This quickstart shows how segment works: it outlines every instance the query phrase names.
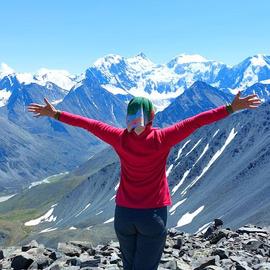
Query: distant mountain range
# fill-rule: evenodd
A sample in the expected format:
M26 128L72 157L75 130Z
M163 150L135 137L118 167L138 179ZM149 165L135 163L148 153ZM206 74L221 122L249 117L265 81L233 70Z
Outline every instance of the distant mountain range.
M42 98L47 97L58 109L100 120L115 126L125 127L126 103L134 96L147 96L153 101L157 109L154 126L164 127L203 111L231 102L236 92L241 89L243 96L256 93L265 103L255 110L241 111L219 122L202 128L173 148L169 157L167 171L173 202L168 223L170 227L177 226L191 232L204 228L213 218L222 217L229 226L237 227L249 222L256 224L270 224L269 207L269 130L270 56L261 55L249 57L237 65L232 67L195 55L181 55L163 65L155 65L143 53L131 58L125 58L118 55L108 55L98 60L81 75L70 75L69 72L43 69L35 74L23 74L15 72L4 64L0 73L0 194L4 195L17 193L17 195L4 202L0 202L0 226L2 217L13 221L8 226L20 228L24 234L25 223L40 217L33 227L32 237L36 237L42 231L49 240L68 233L78 236L77 230L87 230L100 225L111 228L114 206L114 197L118 186L120 163L110 147L84 130L69 126L48 117L35 118L25 109L30 102L45 104Z
M18 186L27 185L31 182L55 173L71 170L100 150L105 146L102 142L84 131L63 124L48 118L35 119L26 110L26 106L31 102L44 103L43 97L47 97L58 109L68 111L88 117L101 120L113 125L125 127L126 103L134 96L142 95L150 98L154 103L158 112L154 123L161 127L202 111L231 101L235 92L239 89L250 87L249 91L256 91L265 100L269 98L270 57L259 54L246 59L236 66L230 67L224 64L210 60L198 55L179 55L164 65L157 65L150 61L144 54L140 53L134 57L126 58L116 55L108 55L99 59L81 75L71 75L68 71L41 69L34 74L26 73L17 73L5 64L1 64L0 77L0 116L17 126L17 132L11 136L20 136L20 130L26 134L28 138L16 144L19 154L11 161L22 165L14 167L10 164L10 153L4 145L10 145L9 136L2 136L2 157L3 161L0 165L0 191L6 189L14 189ZM34 159L30 157L22 162L22 156L27 157L25 144L30 145L36 145L35 150L40 158ZM42 149L46 144L46 149L54 149L58 156L57 164L51 161L51 155ZM34 168L41 168L36 171L25 169L29 167ZM4 134L5 127L4 123L0 135ZM73 144L72 138L76 138Z
M68 71L62 70L57 70L41 69L34 74L26 73L17 73L5 64L2 64L0 71L0 106L4 106L7 102L12 92L13 88L21 84L29 84L34 83L41 86L45 86L51 83L61 88L64 94L73 89L78 87L85 81L86 77L91 80L94 78L103 87L108 91L117 96L136 95L142 95L151 98L160 111L170 104L170 100L181 94L196 81L202 81L215 87L235 93L238 89L242 90L264 80L269 80L270 66L270 56L259 54L247 58L235 66L230 66L213 60L209 60L199 55L188 55L182 54L169 61L167 64L155 64L142 53L133 57L129 58L111 54L99 59L83 73L79 75L71 75ZM50 100L56 104L62 101L61 97L55 97Z

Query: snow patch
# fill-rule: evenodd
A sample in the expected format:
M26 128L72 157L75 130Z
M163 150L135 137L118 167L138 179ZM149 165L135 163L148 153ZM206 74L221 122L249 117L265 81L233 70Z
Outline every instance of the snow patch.
M172 190L172 195L176 194L175 193L184 182L190 171L190 170L191 169L187 170L184 174L182 178L179 182Z
M217 134L219 132L219 128L213 135L212 138L214 138Z
M188 212L181 217L177 223L177 226L176 224L175 228L180 227L181 227L188 224L192 222L195 217L202 211L203 211L204 207L205 206L202 206L198 208L198 209L191 213Z
M203 139L200 139L193 147L185 156L188 156L198 145L201 141Z
M168 177L173 167L173 165L172 163L166 171L166 177Z
M128 93L124 90L121 88L115 86L111 84L102 84L101 87L102 87L111 93L115 95L118 94L124 95L128 95Z
M207 144L203 151L197 160L193 165L193 168L197 162L201 159L204 154L205 154L209 147L209 144Z
M55 204L51 206L51 209L42 216L36 219L31 220L24 223L26 224L23 225L28 226L34 226L40 224L40 223L49 222L55 221L57 217L54 217L52 214L54 210L54 207L58 204Z
M2 107L6 105L11 95L11 91L9 91L6 89L0 89L0 107Z
M5 63L1 63L0 70L0 79L2 79L2 78L11 74L14 74L15 72L14 70Z
M56 105L63 101L63 99L60 99L50 102L54 105Z
M197 230L195 234L201 233L205 233L208 228L212 223L213 222L209 222L205 224Z
M120 183L120 180L115 187L115 190L116 192L119 187Z
M263 55L259 54L254 56L253 56L250 61L252 65L257 66L258 66L262 67L267 65L267 63L266 63L264 58Z
M178 152L177 157L175 160L176 161L179 159L182 152L185 147L191 140L187 140L189 141L185 142L185 144L180 148Z
M265 84L270 84L270 79L266 80L260 81L260 83Z
M109 219L104 222L103 224L110 223L114 221L114 217L113 217Z
M187 198L184 199L178 202L171 207L169 211L170 213L175 211L177 208L178 207L185 202Z
M117 196L115 195L109 200L111 201Z
M50 178L54 178L58 176L65 175L69 173L68 171L64 172L61 173L57 174L56 174L49 176L44 179L40 181L36 181L31 183L28 188L29 189L30 189L38 185L49 183L51 182L49 181L53 180Z
M40 233L42 233L54 231L58 229L56 226L56 228L50 227L51 228L47 228L39 232Z
M17 194L17 193L10 195L0 196L0 202L3 202L8 200Z
M92 203L88 203L79 213L74 216L76 217L78 216L87 209L91 204Z

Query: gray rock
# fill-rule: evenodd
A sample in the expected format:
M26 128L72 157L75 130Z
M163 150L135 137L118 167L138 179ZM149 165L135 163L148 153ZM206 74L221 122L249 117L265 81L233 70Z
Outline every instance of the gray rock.
M270 262L267 262L263 263L257 264L253 266L253 269L258 270L270 270Z
M194 270L202 270L206 267L210 265L215 265L216 259L215 255L210 257L202 258L196 261L194 265Z
M176 261L177 265L177 269L180 270L192 270L192 268L189 264L185 262L181 259L180 259Z
M267 232L267 231L257 227L251 227L246 226L242 227L236 230L237 233L242 233L240 234L248 233L246 234L254 233L258 233L269 234L269 232Z
M162 265L164 268L169 269L176 270L177 268L177 263L175 259L170 260L172 261L167 262Z
M243 241L243 247L247 249L254 250L255 250L263 246L261 241L260 241L256 239L253 238L245 241Z
M4 255L3 250L0 250L0 260L4 259Z
M33 262L34 261L33 259L28 256L30 255L24 254L20 254L22 255L18 255L13 258L11 263L11 267L15 270L27 269Z
M228 259L229 257L229 253L228 251L224 249L218 248L219 249L215 249L211 254L211 256L213 256L217 255L221 258L219 259Z
M58 243L58 251L62 252L68 256L72 257L75 256L79 256L81 253L81 249L79 247L66 243Z
M211 236L210 241L211 244L215 244L219 242L222 238L226 238L227 236L227 234L223 231L219 231L215 233Z
M39 245L37 241L36 240L32 240L29 244L22 246L21 251L25 252L26 251L30 250L31 248L35 248L39 247Z
M81 261L81 268L86 267L98 267L99 265L100 262L101 264L101 259L99 258L97 259L87 259L83 261Z

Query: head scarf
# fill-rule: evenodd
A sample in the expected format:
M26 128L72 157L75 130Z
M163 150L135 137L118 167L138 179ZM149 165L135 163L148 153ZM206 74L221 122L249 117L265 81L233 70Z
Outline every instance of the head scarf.
M129 132L136 128L137 127L145 127L147 124L151 123L154 118L155 112L154 107L152 103L149 99L142 97L133 97L128 104L127 110L127 114L126 118L127 128Z

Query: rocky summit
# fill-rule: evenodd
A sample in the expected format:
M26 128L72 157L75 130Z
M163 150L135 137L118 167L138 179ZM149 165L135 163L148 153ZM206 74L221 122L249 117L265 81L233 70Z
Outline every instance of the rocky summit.
M205 233L191 234L181 232L175 229L169 229L166 243L160 263L159 270L171 269L180 270L220 270L224 269L247 270L253 269L258 270L265 270L270 269L270 230L252 225L246 225L234 231L227 229L220 228L212 232L210 235ZM28 244L20 247L10 247L0 250L0 269L45 269L49 270L72 269L91 269L95 270L104 269L118 270L123 268L119 246L119 243L111 241L105 245L98 245L94 247L91 243L86 242L72 241L63 243L59 243L56 249L50 248L38 243L34 240Z

